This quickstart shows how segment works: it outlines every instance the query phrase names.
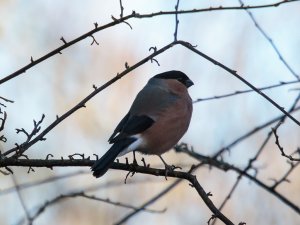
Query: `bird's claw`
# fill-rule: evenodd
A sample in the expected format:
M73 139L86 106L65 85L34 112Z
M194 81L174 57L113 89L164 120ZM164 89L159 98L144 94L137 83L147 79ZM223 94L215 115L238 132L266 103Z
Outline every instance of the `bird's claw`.
M134 157L132 164L131 165L135 166L139 166L136 159Z
M130 174L130 177L133 177L136 172L135 173L136 168L138 165L136 161L134 162L133 160L133 163L129 164L128 163L129 169L129 170L125 178L124 182L126 185L127 179L129 176Z
M167 176L169 172L172 172L176 170L176 169L180 169L181 171L182 168L178 166L171 165L165 164L165 178L167 181Z

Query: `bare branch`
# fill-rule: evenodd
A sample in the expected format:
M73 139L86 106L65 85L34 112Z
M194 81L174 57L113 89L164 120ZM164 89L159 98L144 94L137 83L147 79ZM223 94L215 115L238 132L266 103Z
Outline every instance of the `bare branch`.
M21 146L23 150L19 151L22 153L32 146L34 144L40 140L43 140L46 134L50 132L51 130L68 117L79 109L85 106L86 103L92 98L106 88L130 72L149 61L150 60L157 55L158 55L172 47L177 44L172 42L173 43L171 43L156 51L140 61L125 70L119 74L118 74L113 78L112 79L96 89L94 85L94 91L92 92L86 97L82 100L76 105L68 111L59 117L56 117L56 120L54 121L47 127L37 136L33 139L27 142L23 145ZM19 150L19 146L17 146L3 153L4 157L11 153L15 152Z
M253 89L249 89L247 90L235 91L235 92L227 94L214 96L210 97L202 98L195 99L193 103L196 103L204 101L220 99L229 97L236 96L242 94L253 92L255 91ZM257 89L261 91L284 86L287 85L298 83L300 82L299 80L294 80L296 81L289 81L283 82L283 81L278 84L270 85L265 87L257 88Z
M28 219L29 223L30 224L31 224L49 207L63 200L71 198L80 197L81 197L102 202L113 205L131 209L136 209L136 207L132 206L131 205L118 202L111 201L110 199L105 199L97 197L92 195L88 195L81 191L82 192L76 192L68 194L63 194L56 197L52 199L47 201L40 207L38 209L34 215L30 218ZM155 210L143 209L143 211L153 213L162 213L165 211L163 210ZM21 220L20 224L22 222Z
M1 189L0 194L0 196L8 194L13 192L17 190L15 189L21 190L29 188L34 187L45 184L49 183L63 179L84 174L87 174L91 172L87 171L89 172L81 171L76 171L78 172L73 172L62 175L57 176L48 178L41 180L33 182L28 182L16 185L15 186L4 189Z
M120 8L120 12L121 10L120 14L120 18L124 17L123 16L124 8L122 4L122 0L119 0Z
M20 156L24 155L24 152L31 146L28 146L34 136L38 134L41 128L40 124L41 125L45 117L44 113L38 122L34 121L36 120L33 120L34 126L31 132L29 134L24 128L18 129L17 127L16 131L17 135L19 133L23 133L25 134L27 138L25 142L24 142L20 145L16 144L15 150L16 152L14 156L20 157ZM38 135L35 139L36 139L36 143L38 141L42 141L47 140L42 136Z
M278 56L279 58L285 66L292 74L293 76L299 80L300 80L300 78L299 76L291 67L286 61L282 55L278 48L273 41L267 34L263 29L258 23L254 16L253 15L249 10L245 9L250 18L253 22L255 26L265 38L270 44ZM242 0L239 0L239 1L242 7L244 4Z
M215 156L211 157L205 156L195 152L188 148L183 148L180 146L176 147L181 149L177 151L185 153L194 158L198 160L203 164L207 164L210 166L212 166L222 170L226 172L227 171L231 170L237 172L239 175L237 180L230 192L230 194L232 194L237 185L236 183L243 177L245 177L249 179L259 186L261 187L279 199L288 206L292 209L299 214L300 214L300 210L299 206L296 205L290 201L288 199L278 192L274 190L274 188L265 184L254 176L250 175L245 169L243 170L236 167L235 166L220 160L216 159L216 157ZM230 197L226 196L227 201ZM225 205L225 203L222 204Z
M66 166L92 166L95 161L93 160L44 160L28 160L9 158L4 159L0 159L0 167L9 166L7 165L16 166L22 166L43 167ZM221 220L226 224L233 224L229 219L220 212L209 198L198 181L195 176L189 173L197 167L192 167L190 171L186 173L178 171L169 171L167 175L168 177L179 178L184 179L190 182L207 206L213 213L217 217ZM128 171L133 171L137 173L140 173L152 175L166 177L166 171L162 169L156 169L148 167L136 166L133 169L129 164L113 163L111 169L116 169Z
M247 173L250 169L254 169L256 174L257 174L257 168L256 170L253 166L253 162L257 160L260 155L265 148L266 145L269 141L271 137L272 132L269 132L267 136L263 142L261 146L258 150L254 157L249 160L248 163L248 164L243 171L243 173L240 173L236 181L232 187L230 191L221 204L219 208L219 210L223 210L222 209L230 198L233 193L236 189L238 185L241 180L242 176ZM289 113L293 112L295 109L297 104L300 99L300 93L297 97L289 110ZM297 207L292 203L286 199L280 196L279 198L289 206L293 208L294 209L298 210L299 208ZM284 115L279 119L277 126L284 122L287 117L288 116ZM266 189L272 193L274 191L274 187L265 187ZM215 224L216 220L212 222ZM223 151L221 149L219 153Z
M278 109L282 112L299 126L300 126L300 122L292 116L273 100L265 94L259 90L253 85L237 73L237 71L235 71L217 61L213 59L207 55L201 52L192 46L188 43L183 41L178 41L178 43L182 45L199 55L216 65L220 67L228 72L237 78L252 89L257 93L263 97Z
M139 208L128 214L113 225L120 225L127 221L129 219L136 214L148 206L152 204L157 201L157 200L161 198L168 193L173 189L180 183L183 181L180 179L177 180L162 191L153 197L148 201L141 205Z
M288 3L297 2L300 0L283 0L277 2L268 4L256 5L233 6L225 7L221 6L217 7L212 7L200 9L183 10L177 11L179 12L173 11L163 11L147 14L142 14L134 13L137 15L134 17L138 18L142 18L159 16L164 15L173 15L177 13L178 14L188 14L204 12L218 11L233 10L258 9L268 8L277 7L279 6Z
M0 131L2 131L4 128L7 117L7 113L5 112L4 111L3 118L0 118L1 123L0 127Z
M175 6L175 13L176 11L175 16L175 26L174 37L174 41L177 41L177 35L179 22L178 18L178 14L177 11L178 13L178 9L180 1L181 0L177 0L177 2Z
M93 40L91 44L92 46L95 42L96 45L99 45L99 43L98 43L93 35L91 35L91 37Z
M14 101L8 99L1 96L0 95L0 99L10 103L14 103Z
M20 191L18 187L18 185L16 179L14 175L11 176L14 184L15 185L18 196L19 199L21 204L26 216L27 221L31 221L31 217L25 203Z
M280 5L300 1L298 0L285 0L274 3L259 5L246 6L216 7L212 7L201 9L183 10L177 11L162 11L154 13L146 14L140 14L133 11L132 14L123 17L119 19L114 19L113 22L104 25L99 27L97 23L94 24L96 28L68 42L64 41L64 45L57 48L45 55L37 59L16 71L6 76L0 80L0 84L1 84L21 74L26 72L27 70L40 63L57 54L62 54L61 51L88 37L89 37L95 33L108 28L124 22L132 18L149 18L157 16L168 15L181 14L185 14L205 12L213 11L232 10L258 9L265 8L276 7ZM132 28L130 24L126 23Z
M284 148L280 145L279 138L279 134L278 136L277 131L279 127L282 123L278 123L276 127L275 125L275 127L271 129L273 134L274 134L275 138L275 143L280 151L282 156L286 157L287 158L292 161L299 161L300 163L300 158L295 158L291 156L293 155L288 155L284 152Z
M75 106L64 114L58 118L53 122L43 131L35 138L27 143L26 142L25 151L39 140L43 139L45 135L61 122L72 114L79 109L86 106L84 105L97 94L127 74L150 60L155 56L160 54L178 44L179 44L189 49L198 55L199 55L216 65L222 68L240 80L266 99L277 108L281 111L287 116L300 126L300 122L293 117L275 102L265 94L263 93L250 83L239 75L238 76L237 72L229 68L208 56L196 49L189 43L182 41L177 41L171 43L156 51L137 63L130 67L125 70L106 83L95 90ZM11 149L2 154L6 156L9 154L18 150L18 146ZM20 151L24 153L24 150Z

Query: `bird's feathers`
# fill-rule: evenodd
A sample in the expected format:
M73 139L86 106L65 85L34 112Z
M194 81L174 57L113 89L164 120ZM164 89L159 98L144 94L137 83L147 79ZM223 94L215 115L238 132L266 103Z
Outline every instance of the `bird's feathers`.
M118 142L118 141L128 137L142 132L149 128L154 122L154 120L149 117L145 115L140 115L142 116L129 116L126 121L123 122L119 129L119 134L110 138L109 143L114 143ZM118 127L120 125L119 123ZM122 122L124 119L121 121Z
M112 147L98 160L97 160L91 168L93 172L93 176L97 177L96 178L100 177L105 174L110 167L113 163L115 159L120 153L124 148L126 148L137 139L133 138L126 138L112 145Z
M171 92L168 88L167 84L164 80L151 78L153 79L150 79L146 86L139 92L134 101L129 111L133 115L147 115L153 119L155 120L159 115L159 114L175 102L178 98L178 96Z

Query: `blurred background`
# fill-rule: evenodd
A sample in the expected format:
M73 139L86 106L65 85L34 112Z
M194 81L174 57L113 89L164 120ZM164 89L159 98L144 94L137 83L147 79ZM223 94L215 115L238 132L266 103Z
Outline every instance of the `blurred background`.
M29 131L33 128L33 119L40 120L42 113L46 115L42 129L54 121L57 115L62 115L90 93L93 85L100 86L125 69L125 63L132 65L150 54L149 47L161 48L174 40L175 15L166 15L149 18L128 20L133 29L124 23L93 34L99 45L91 45L92 38L88 38L62 51L62 55L56 55L32 68L25 73L1 85L0 96L13 100L13 104L5 103L8 116L4 132L7 142L0 145L2 152L14 147L14 143L22 143L26 137L22 134L16 134L15 128L24 128ZM87 156L102 155L109 147L107 140L120 119L124 116L138 91L144 86L149 78L158 73L170 70L182 70L196 83L189 91L194 100L249 88L227 72L181 46L176 46L156 57L160 65L148 62L135 70L94 97L87 105L68 118L46 136L47 140L36 144L26 152L30 158L45 158L49 152L56 158L65 157L74 153L83 153ZM120 14L119 1L59 1L55 0L33 1L1 0L0 8L0 78L4 77L29 63L31 55L34 60L62 45L61 36L68 42L93 29L96 21L100 26L112 21L111 15L118 18ZM178 39L197 45L197 49L238 72L243 77L257 87L263 87L285 81L292 81L296 79L280 60L268 41L257 29L245 10L221 10L216 11L179 15ZM45 202L60 195L82 190L99 197L133 205L138 207L172 183L175 179L136 174L124 184L126 172L111 170L101 179L94 179L87 168L73 168L35 169L34 173L27 173L28 168L13 168L16 184L11 177L0 174L0 218L3 225L20 224L26 216L16 191L6 191L17 185L69 174L75 175L20 190L29 213L33 215ZM196 103L190 128L181 141L193 146L196 152L210 156L248 131L282 114L276 108L256 93L249 93L233 97ZM249 224L299 224L300 218L298 214L273 195L244 177L223 211L234 223L245 222ZM163 213L140 212L125 224L206 224L212 214L195 191L187 182L183 182L148 208L159 210L168 209ZM251 10L259 24L274 42L282 55L296 73L300 74L300 13L300 1L274 7ZM33 222L38 225L55 224L99 224L115 224L132 210L82 198L71 198L49 207ZM213 194L211 199L218 207L230 190L237 177L236 173L203 167L196 172L198 180L206 191ZM269 185L274 183L273 179L280 179L289 168L286 158L281 157L273 136L263 153L254 164L259 170L257 178ZM224 160L244 169L250 158L254 156L271 129L271 125L237 145L224 155ZM123 0L124 16L134 11L141 14L163 11L173 11L177 1L145 0ZM288 118L279 129L280 141L286 152L290 154L300 146L300 128ZM286 109L290 108L299 92L299 83L265 91L265 93ZM300 171L297 167L289 176L290 183L283 183L276 190L296 205L300 206ZM179 9L184 10L223 6L240 6L238 1L191 1L180 1ZM180 154L170 151L164 155L169 164L182 165L185 172L197 161L184 154ZM164 168L157 156L146 156L146 162L155 167ZM274 1L247 1L245 5L274 3ZM300 113L296 112L293 116L300 121ZM138 160L145 156L138 154Z

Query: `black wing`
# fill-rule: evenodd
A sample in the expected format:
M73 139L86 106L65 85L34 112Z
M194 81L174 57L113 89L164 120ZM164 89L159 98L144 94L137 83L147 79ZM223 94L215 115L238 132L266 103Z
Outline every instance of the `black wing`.
M118 125L113 134L109 139L109 143L114 143L117 141L127 137L131 135L137 134L142 132L149 128L154 122L154 120L148 116L144 115L136 116L131 116L130 117L129 112L121 121ZM120 133L116 136L114 136L118 133Z

